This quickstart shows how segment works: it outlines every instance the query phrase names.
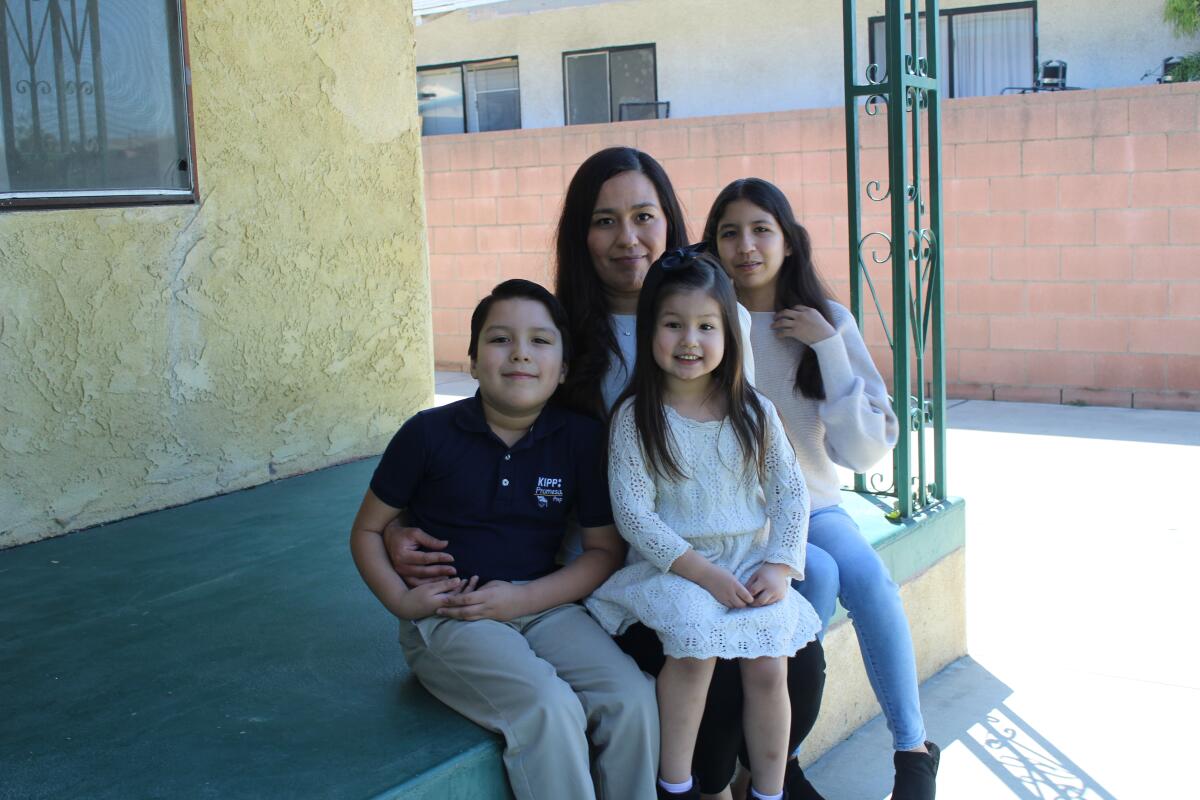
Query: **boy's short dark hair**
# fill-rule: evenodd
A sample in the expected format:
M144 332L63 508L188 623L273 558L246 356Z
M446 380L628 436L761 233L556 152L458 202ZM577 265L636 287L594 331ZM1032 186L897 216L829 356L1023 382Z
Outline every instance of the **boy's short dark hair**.
M541 303L545 307L560 335L563 349L563 363L569 363L570 355L570 336L566 312L557 298L541 285L524 279L509 279L495 286L489 295L480 300L472 314L470 325L470 339L468 349L468 357L473 361L477 358L479 337L492 305L497 301L513 299L526 299Z

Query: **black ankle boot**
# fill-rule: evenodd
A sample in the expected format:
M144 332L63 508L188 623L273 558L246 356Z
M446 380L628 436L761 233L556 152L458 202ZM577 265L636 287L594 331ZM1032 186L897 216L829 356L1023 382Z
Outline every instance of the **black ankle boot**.
M895 778L892 800L934 800L936 789L935 781L940 759L940 749L933 743L926 740L925 745L929 752L923 753L908 751L899 751L894 754Z
M826 800L807 779L795 758L789 758L786 765L784 784L787 800Z
M755 799L752 793L752 788L753 784L747 785L745 800L755 800ZM787 786L785 777L785 786L783 792L783 800L792 800L792 796Z

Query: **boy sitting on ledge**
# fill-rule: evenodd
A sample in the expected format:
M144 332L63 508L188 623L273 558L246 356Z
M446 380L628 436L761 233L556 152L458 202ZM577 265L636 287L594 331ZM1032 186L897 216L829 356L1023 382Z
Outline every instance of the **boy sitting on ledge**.
M436 698L478 724L505 737L504 761L515 798L654 798L658 726L653 685L576 601L588 595L624 562L624 545L613 525L603 459L603 426L599 422L546 403L564 378L569 347L564 309L547 290L527 280L509 280L500 284L474 309L468 353L479 390L476 396L414 415L402 426L385 451L353 524L349 545L361 576L382 604L400 620L400 640L409 668ZM460 576L408 587L392 568L383 543L382 530L403 512L409 523L448 543ZM555 558L572 514L581 525L584 554L560 569ZM594 772L589 755L589 736L595 756Z

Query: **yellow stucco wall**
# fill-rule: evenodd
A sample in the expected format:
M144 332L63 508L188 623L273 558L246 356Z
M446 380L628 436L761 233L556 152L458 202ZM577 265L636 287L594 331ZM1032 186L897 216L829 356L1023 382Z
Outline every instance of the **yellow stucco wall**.
M256 2L186 0L201 203L194 206L0 213L0 548L377 453L404 418L432 399L432 347L410 0L300 0Z

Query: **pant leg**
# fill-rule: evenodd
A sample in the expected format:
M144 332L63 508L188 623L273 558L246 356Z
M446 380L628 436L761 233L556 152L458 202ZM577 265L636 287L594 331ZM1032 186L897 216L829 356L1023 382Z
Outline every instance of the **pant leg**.
M408 665L426 689L443 703L484 728L502 734L505 740L503 759L516 800L547 800L567 797L588 800L596 797L590 772L585 712L573 689L557 675L554 666L534 653L527 641L512 623L431 618L415 623L401 622L401 641Z
M579 699L588 722L588 734L593 748L596 793L600 800L653 800L656 796L659 725L654 684L579 604L558 606L534 617L522 630L526 640L536 654L554 667L558 676L569 685Z
M818 636L822 640L836 609L840 580L837 562L826 552L812 542L811 538L806 548L805 577L803 581L793 584L814 608L821 622L821 630Z
M910 749L925 742L925 730L920 706L914 648L909 627L897 586L873 547L865 540L853 519L837 506L815 512L810 518L809 541L830 555L837 564L840 581L839 595L853 622L867 674L882 708L897 750Z

